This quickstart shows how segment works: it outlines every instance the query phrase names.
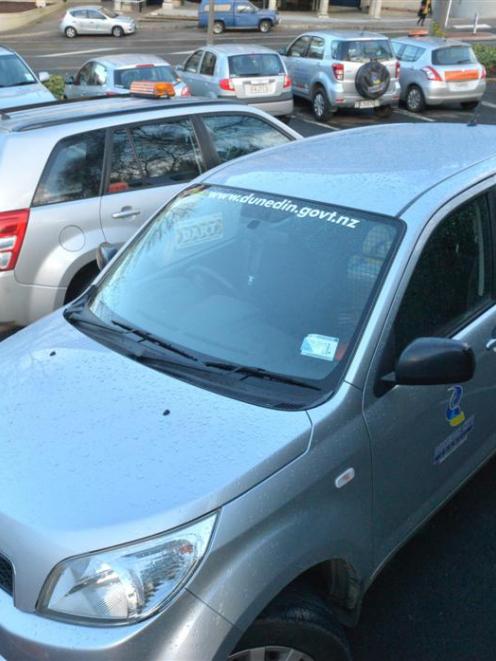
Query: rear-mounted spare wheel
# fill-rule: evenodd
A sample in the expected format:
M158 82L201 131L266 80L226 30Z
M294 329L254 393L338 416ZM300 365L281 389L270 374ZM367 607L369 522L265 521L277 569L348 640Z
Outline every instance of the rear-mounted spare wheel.
M369 99L377 99L384 95L389 86L390 76L388 69L384 65L377 61L370 61L360 67L356 75L355 84L358 93L363 97Z

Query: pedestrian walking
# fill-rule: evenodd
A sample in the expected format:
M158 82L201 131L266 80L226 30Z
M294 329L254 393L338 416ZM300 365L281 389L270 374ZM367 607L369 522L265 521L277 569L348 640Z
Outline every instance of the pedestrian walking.
M420 7L418 11L418 18L417 25L423 26L426 18L431 12L431 0L421 0Z

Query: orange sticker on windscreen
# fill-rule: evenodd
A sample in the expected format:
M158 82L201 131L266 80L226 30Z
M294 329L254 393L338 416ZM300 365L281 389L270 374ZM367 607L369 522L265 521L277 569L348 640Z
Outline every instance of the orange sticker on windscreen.
M445 71L445 80L449 82L462 81L475 80L479 79L479 70L457 70L455 71Z

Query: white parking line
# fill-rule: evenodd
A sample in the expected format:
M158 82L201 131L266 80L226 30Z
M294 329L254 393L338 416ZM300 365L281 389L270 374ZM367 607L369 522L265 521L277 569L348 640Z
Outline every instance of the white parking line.
M412 118L428 122L435 122L436 120L432 118L427 117L423 115L411 112L407 110L399 108L394 110L395 113L403 115Z
M45 54L37 55L33 55L30 57L37 58L42 58L69 57L74 55L94 53L100 52L104 52L118 50L118 48L111 47L109 48L101 48L84 50L74 51L69 51L57 53Z
M322 127L332 131L339 131L342 129L328 124L316 121L307 119L303 114L298 113L291 116L294 118L304 122L307 123Z

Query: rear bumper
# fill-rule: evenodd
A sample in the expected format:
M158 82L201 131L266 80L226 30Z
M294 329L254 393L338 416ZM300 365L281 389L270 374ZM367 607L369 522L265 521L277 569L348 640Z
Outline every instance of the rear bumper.
M431 105L438 105L444 103L470 101L475 101L480 99L486 91L486 80L480 80L475 88L467 90L454 90L449 88L447 83L436 81L428 81L422 88L426 102Z
M64 300L66 289L64 288L20 284L15 278L13 271L0 272L0 328L5 330L15 327L24 326L41 317L51 312L62 305Z
M331 105L340 108L355 108L356 103L367 101L370 100L363 97L357 93L351 94L342 90L342 86L340 85L333 89L330 95L330 99ZM391 83L387 92L382 96L375 100L377 106L392 105L398 105L399 103L401 90L399 81L395 80L391 82Z
M270 97L251 97L241 99L237 97L227 95L223 95L219 97L228 100L248 104L275 116L281 116L291 114L293 111L293 96L292 92L287 93L287 92L278 96Z

